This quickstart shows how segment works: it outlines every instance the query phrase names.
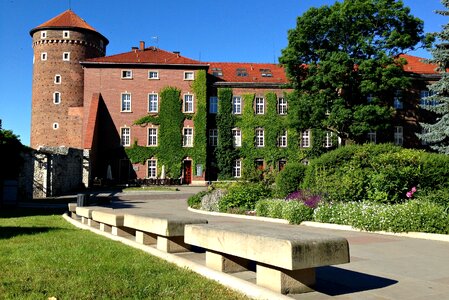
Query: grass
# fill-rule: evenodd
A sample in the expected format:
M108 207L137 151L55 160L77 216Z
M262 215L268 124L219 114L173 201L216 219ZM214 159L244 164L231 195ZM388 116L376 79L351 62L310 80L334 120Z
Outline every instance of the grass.
M25 211L25 215L17 211L0 211L0 299L46 299L53 297L60 299L248 299L241 295L186 269L183 269L140 251L87 231L77 229L67 222L59 215L48 215L51 211L46 211L44 215L36 211Z

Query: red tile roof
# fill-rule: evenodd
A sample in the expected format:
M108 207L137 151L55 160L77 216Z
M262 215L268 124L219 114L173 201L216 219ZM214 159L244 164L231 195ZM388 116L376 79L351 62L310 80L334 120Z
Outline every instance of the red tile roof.
M71 10L66 10L66 11L55 17L36 27L30 31L31 36L37 31L42 29L57 28L74 28L83 29L95 32L95 33L100 34L107 42L107 39L103 36L90 25L80 17Z
M404 58L408 61L406 65L404 65L404 71L412 73L423 74L437 74L438 72L434 70L438 67L434 64L429 64L422 61L424 59L423 58L410 55L406 54L402 54L398 57Z
M276 64L258 63L232 63L210 62L209 65L210 65L208 73L217 77L226 82L239 82L282 83L280 84L288 83L284 68L280 65ZM246 72L247 76L238 76L239 73L241 75ZM221 72L222 76L219 76L218 72Z
M89 59L84 62L88 64L91 63L112 63L135 64L145 64L168 65L200 65L207 66L207 64L205 63L184 57L179 54L162 50L158 48L154 47L150 47L143 50L136 49L125 53L103 57Z

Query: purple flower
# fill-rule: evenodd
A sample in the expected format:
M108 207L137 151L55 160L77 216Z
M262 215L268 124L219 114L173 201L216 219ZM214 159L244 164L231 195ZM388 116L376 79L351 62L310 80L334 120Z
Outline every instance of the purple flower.
M410 198L414 195L413 194L412 191L408 191L406 194L407 197Z
M412 194L416 192L417 191L416 187L412 187L411 191L412 193Z

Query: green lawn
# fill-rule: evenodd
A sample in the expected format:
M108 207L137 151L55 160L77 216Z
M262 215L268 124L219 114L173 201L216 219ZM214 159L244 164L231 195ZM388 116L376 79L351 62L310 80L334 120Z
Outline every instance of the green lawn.
M47 299L52 296L61 299L246 299L245 297L224 287L213 281L204 278L193 272L183 269L140 251L87 231L77 229L67 222L59 215L48 215L51 211L42 212L34 211L21 212L19 217L17 211L0 211L0 299Z

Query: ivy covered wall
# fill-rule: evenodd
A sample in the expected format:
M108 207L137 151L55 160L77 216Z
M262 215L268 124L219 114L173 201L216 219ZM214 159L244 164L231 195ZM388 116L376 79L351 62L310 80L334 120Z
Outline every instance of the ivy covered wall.
M206 150L207 140L206 128L207 116L206 103L207 105L207 94L206 70L199 70L196 74L196 78L193 82L191 87L195 97L195 114L184 114L182 110L182 105L181 92L178 88L172 87L166 87L160 93L160 111L158 115L150 114L142 117L133 123L137 126L158 125L158 147L147 147L138 144L139 140L134 142L133 146L125 149L127 155L132 163L139 163L144 165L147 160L154 157L158 160L158 174L160 174L161 167L165 165L166 176L173 178L180 178L182 170L182 161L187 157L191 157L194 165L201 164L205 168L207 156ZM193 147L183 147L182 140L182 132L185 119L192 119L194 123L194 140ZM204 174L196 174L195 168L192 175L202 176Z

